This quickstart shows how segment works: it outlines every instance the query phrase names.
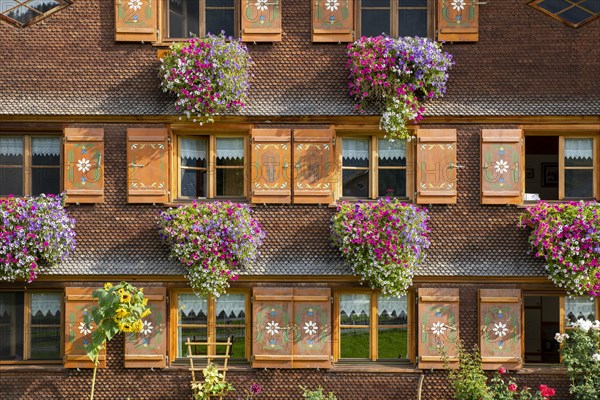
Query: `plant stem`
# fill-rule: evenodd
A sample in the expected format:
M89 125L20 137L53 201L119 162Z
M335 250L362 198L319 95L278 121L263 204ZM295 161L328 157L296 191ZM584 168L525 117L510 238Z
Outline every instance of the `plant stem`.
M90 400L93 400L94 395L94 391L96 375L99 358L99 352L96 352L94 360L94 367L93 371L92 382L91 391Z

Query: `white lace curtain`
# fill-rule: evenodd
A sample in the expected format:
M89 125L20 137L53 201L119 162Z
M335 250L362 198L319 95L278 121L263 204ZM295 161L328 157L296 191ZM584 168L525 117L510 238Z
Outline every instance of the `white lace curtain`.
M595 305L594 301L589 298L585 297L577 297L571 298L565 297L565 316L568 318L570 314L574 315L577 319L581 318L586 319L592 318L596 319L598 318L595 314Z
M223 311L227 317L231 317L232 313L237 317L240 317L246 313L246 296L242 294L233 294L227 295L228 294L218 297L216 303L216 312L217 318Z
M189 316L193 312L196 316L201 313L207 316L208 312L208 303L206 298L201 298L193 294L179 294L178 299L178 304L181 311L185 316Z
M406 158L406 142L396 140L392 142L386 139L380 139L378 142L378 157L381 159L390 159L399 158L403 159Z
M389 315L394 315L397 317L403 314L406 316L408 315L407 308L407 301L405 296L398 298L388 298L380 297L378 301L378 312L381 316L385 311Z
M564 143L565 149L564 148L565 158L570 159L593 159L593 139L570 139L566 138Z
M353 313L359 315L363 313L367 316L370 316L370 295L358 294L349 294L347 295L342 295L340 299L340 313L344 313L349 316Z
M23 137L4 136L0 136L0 154L6 156L21 156L23 153Z
M198 140L187 138L181 138L180 143L180 154L181 158L186 158L192 160L206 160L206 140Z
M31 293L31 313L33 317L40 311L44 316L51 315L56 316L60 312L61 308L62 299L63 297L61 293Z
M31 144L32 148L32 154L40 156L60 156L60 151L61 141L59 137L34 137Z
M216 158L240 159L244 157L244 138L217 138L216 143Z
M342 154L343 158L351 159L364 160L369 160L369 140L365 139L352 139L344 138L342 141Z

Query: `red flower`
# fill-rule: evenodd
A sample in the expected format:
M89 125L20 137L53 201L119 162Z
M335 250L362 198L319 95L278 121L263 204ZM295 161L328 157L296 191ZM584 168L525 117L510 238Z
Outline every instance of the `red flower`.
M552 388L551 388L546 385L540 385L539 389L542 396L547 398L550 397L554 396L556 393L556 391Z
M507 371L504 367L500 367L502 368L499 368L498 373L502 375L506 373Z
M508 385L508 390L511 392L516 392L517 388L517 385L513 383L512 383Z

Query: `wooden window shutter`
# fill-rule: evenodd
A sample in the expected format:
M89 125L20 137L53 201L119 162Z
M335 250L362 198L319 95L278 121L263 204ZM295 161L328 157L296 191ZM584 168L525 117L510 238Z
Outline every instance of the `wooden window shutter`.
M142 41L153 42L157 41L157 17L158 9L156 0L142 0L136 3L128 0L115 0L115 41L138 42Z
M459 336L459 289L449 288L419 288L418 293L418 322L419 326L418 333L418 369L444 369L444 363L442 355L438 349L442 347L446 353L451 368L457 367L457 357L456 346Z
M480 347L482 360L482 368L488 370L496 370L501 367L509 369L517 369L522 368L522 298L520 289L479 289L479 296Z
M97 300L92 298L92 293L98 288L67 287L65 290L65 307L64 364L64 368L93 368L94 364L87 354L85 348L84 343L91 340L91 333L95 328L95 324L86 325L84 321L84 315L90 312L92 307L97 305ZM106 351L104 348L99 355L99 368L106 368Z
M104 199L104 130L100 128L64 128L64 169L63 186L66 193L68 203L102 203Z
M128 203L165 203L169 202L168 195L169 159L168 130L164 128L129 128L127 132L128 198Z
M331 288L293 288L294 331L293 358L293 368L331 368Z
M477 42L479 38L478 35L478 0L466 0L463 8L457 9L453 6L454 0L438 0L438 41L465 42Z
M293 132L293 158L294 162L293 203L333 204L333 184L335 172L334 143L335 131L331 129L300 129Z
M457 200L456 175L456 154L457 137L455 129L419 129L417 132L417 204L455 204Z
M291 130L287 129L253 129L251 133L252 142L251 147L252 166L251 179L251 202L256 203L291 203Z
M334 8L327 0L313 0L312 13L312 42L350 42L354 41L354 0L343 0L339 1L338 6Z
M482 172L481 177L481 204L521 204L523 200L523 183L522 174L524 149L521 129L483 129L481 139Z
M255 0L242 0L242 5L241 9L242 31L241 37L243 42L280 42L282 37L281 4L283 0L271 0L266 3L260 3Z
M253 345L252 368L292 368L293 324L293 311L292 307L293 297L293 288L266 288L258 287L253 289L253 330L252 335Z
M167 346L166 325L166 288L160 287L153 287L143 289L144 295L148 300L148 305L152 313L143 319L144 326L142 332L138 333L124 333L125 337L124 352L124 368L166 368L166 350Z

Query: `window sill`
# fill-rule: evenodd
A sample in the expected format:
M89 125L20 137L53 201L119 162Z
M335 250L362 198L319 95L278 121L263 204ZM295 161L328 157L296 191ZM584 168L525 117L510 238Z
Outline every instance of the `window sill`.
M540 365L532 364L527 364L521 369L516 371L516 374L523 375L535 374L548 375L567 375L567 370L564 365L556 364L538 364Z
M251 367L250 363L233 363L229 362L227 367L229 372L237 372L252 371L257 369ZM182 362L176 361L171 365L167 367L168 370L179 371L189 371L190 366L189 362L183 361ZM204 366L199 364L194 366L200 368Z
M35 371L56 372L65 372L69 370L61 364L0 364L0 371L5 372Z
M333 368L328 371L331 372L336 372L343 373L350 372L354 373L356 372L379 373L416 373L421 374L422 370L415 367L411 364L407 363L389 363L367 362L369 361L362 362L350 363L343 361L336 363Z
M195 200L196 203L212 203L218 201L230 201L235 203L246 204L252 207L253 205L249 202L247 198L220 197L218 198L214 198L208 199L204 198L198 199L175 199L174 201L167 203L163 203L164 206L169 207L175 207L192 204Z

